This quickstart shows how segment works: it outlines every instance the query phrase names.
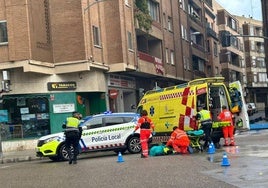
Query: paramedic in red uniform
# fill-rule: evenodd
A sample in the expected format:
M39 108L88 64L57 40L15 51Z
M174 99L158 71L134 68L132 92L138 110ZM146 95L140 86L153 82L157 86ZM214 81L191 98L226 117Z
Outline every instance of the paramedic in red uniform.
M176 153L187 154L188 152L188 146L190 145L190 141L188 135L184 132L186 131L181 130L176 126L174 127L173 128L173 133L172 131L171 136L166 145L167 146L172 146L175 152Z
M233 114L229 111L225 105L224 106L223 104L221 113L218 115L218 119L223 122L229 122L229 124L222 127L224 140L224 146L228 146L228 138L230 138L230 146L234 146L235 145L234 134L233 135L234 131L233 118Z
M141 158L147 158L148 156L148 141L152 132L154 136L154 125L152 121L148 116L148 114L146 110L144 110L141 112L141 116L138 121L136 126L135 127L133 134L134 134L136 130L140 128L140 140L142 152L141 154Z

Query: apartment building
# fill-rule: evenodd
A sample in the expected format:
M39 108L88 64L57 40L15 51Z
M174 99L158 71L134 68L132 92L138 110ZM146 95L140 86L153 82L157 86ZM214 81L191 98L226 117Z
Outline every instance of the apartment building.
M248 18L244 16L235 16L239 21L243 30L243 36L245 53L246 73L247 82L246 91L246 98L247 102L252 102L256 103L259 109L263 109L265 104L268 100L267 95L268 97L268 82L266 69L265 58L264 43L263 32L262 21L255 20L251 18Z
M127 0L79 0L18 0L8 1L0 0L0 68L2 76L1 112L12 127L13 135L26 138L38 136L61 131L61 123L72 111L77 110L84 115L99 113L108 110L114 112L135 111L135 106L144 92L185 82L197 78L222 75L226 77L228 82L243 78L242 49L238 40L230 47L220 49L218 31L228 30L235 34L239 33L238 27L232 28L232 16L222 8L216 8L213 0L187 0L171 1L149 0L147 4L151 21L150 28L146 28L138 21L139 7L133 1Z
M231 36L231 46L225 47L221 46L220 55L220 60L222 72L221 73L224 78L225 76L226 83L229 84L229 83L234 81L239 80L242 82L242 86L244 86L246 78L245 71L244 50L243 41L240 37L236 37L241 34L242 34L242 28L239 27L239 21L232 15L215 2L215 7L217 10L217 21L219 33L220 36L222 32L226 31L230 32Z
M220 42L218 32L217 19L216 21L217 11L214 7L213 1L211 0L205 0L205 17L206 37L206 45L207 59L208 57L206 72L207 70L207 75L208 77L217 76L221 76L221 68L219 52L220 50Z
M178 10L180 6L178 1L171 1L171 4L160 1L148 1L149 13L152 19L152 23L149 33L137 25L135 14L136 8L132 1L122 0L89 1L83 0L79 1L73 0L20 0L8 1L0 0L0 26L1 30L0 43L0 67L2 75L1 112L5 117L3 121L9 123L14 137L33 137L61 131L62 121L76 109L83 114L94 114L109 110L114 112L129 111L135 111L135 107L142 93L151 89L182 83L192 78L192 67L188 65L189 70L184 69L182 54L180 18Z
M135 77L119 73L135 71L137 67L137 60L132 1L112 0L107 1L65 0L20 0L8 1L0 0L0 26L1 30L0 45L0 67L2 75L1 109L5 117L3 121L9 122L13 137L34 137L61 131L61 124L72 111L77 110L85 115L103 112L110 108L116 111L130 111L132 105L137 103L136 95L137 91Z

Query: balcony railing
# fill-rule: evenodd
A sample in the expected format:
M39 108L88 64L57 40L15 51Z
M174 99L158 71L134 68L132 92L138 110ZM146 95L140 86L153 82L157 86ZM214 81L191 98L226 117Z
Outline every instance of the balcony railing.
M139 50L138 55L139 59L153 64L155 68L156 73L159 74L163 75L165 73L165 69L163 65L162 59L152 56L143 52L140 52Z
M217 40L218 40L218 36L216 32L211 28L210 27L206 27L207 35L212 37Z
M140 52L139 50L138 55L139 59L152 63L154 63L154 59L155 60L153 56L150 55L143 52Z

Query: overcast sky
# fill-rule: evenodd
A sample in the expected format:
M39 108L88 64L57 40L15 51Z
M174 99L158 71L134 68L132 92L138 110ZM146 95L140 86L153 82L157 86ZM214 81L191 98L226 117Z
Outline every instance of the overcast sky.
M230 13L236 15L240 16L245 15L243 16L248 17L250 16L257 20L262 20L262 13L261 4L261 0L215 0Z

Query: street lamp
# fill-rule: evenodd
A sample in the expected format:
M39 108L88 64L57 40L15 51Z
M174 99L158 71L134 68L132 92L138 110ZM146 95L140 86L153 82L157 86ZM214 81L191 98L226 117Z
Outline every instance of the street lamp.
M84 9L84 13L92 6L95 4L100 3L98 2L111 1L109 0L95 0L95 1L91 3Z

